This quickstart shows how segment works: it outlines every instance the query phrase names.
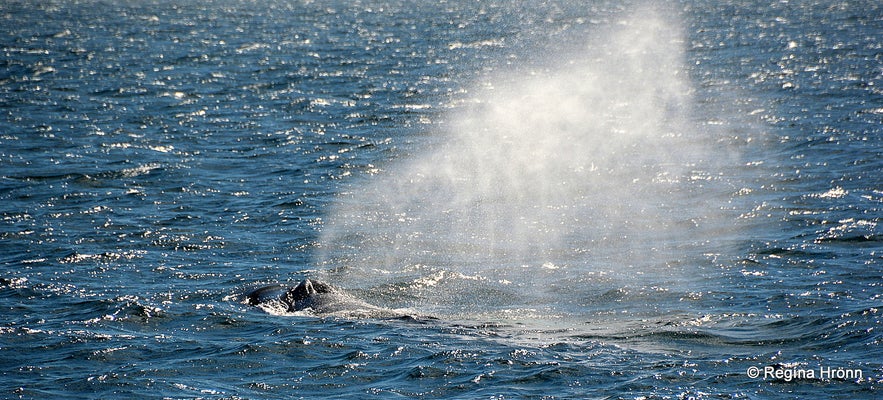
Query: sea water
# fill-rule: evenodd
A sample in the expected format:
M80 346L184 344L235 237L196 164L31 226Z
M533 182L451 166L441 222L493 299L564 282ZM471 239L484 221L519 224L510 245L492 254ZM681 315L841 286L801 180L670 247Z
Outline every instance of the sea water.
M872 2L542 2L132 1L108 3L94 1L4 2L0 7L0 266L0 398L392 398L665 398L878 397L883 370L881 353L883 160L881 156L883 9ZM377 307L433 318L410 320L273 313L241 303L241 294L257 285L306 279L322 279Z

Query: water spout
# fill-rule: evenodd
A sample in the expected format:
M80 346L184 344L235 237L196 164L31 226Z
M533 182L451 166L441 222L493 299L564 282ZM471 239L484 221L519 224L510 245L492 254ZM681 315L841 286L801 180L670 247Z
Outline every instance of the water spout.
M691 83L686 73L684 39L677 18L646 9L631 15L548 64L529 66L493 77L477 91L470 106L449 114L445 142L368 180L349 195L341 196L324 229L322 263L335 269L327 279L354 286L415 282L442 273L492 286L527 288L541 296L549 288L606 276L623 277L654 270L658 273L682 258L676 254L702 239L701 221L720 208L700 198L704 183L713 173L716 151L690 118L694 108Z

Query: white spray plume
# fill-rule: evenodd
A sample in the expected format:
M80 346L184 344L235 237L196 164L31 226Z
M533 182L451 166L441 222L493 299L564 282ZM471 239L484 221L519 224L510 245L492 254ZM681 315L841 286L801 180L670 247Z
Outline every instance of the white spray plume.
M691 122L691 85L685 71L684 48L681 25L648 9L623 19L576 50L560 55L555 63L491 78L473 98L473 106L448 116L450 130L443 144L367 180L352 192L342 196L326 222L322 239L324 265L339 272L332 278L351 286L418 279L426 267L494 281L530 284L540 275L563 268L584 273L626 271L664 264L677 249L701 238L702 219L714 211L714 206L702 207L700 176L709 176L710 146Z

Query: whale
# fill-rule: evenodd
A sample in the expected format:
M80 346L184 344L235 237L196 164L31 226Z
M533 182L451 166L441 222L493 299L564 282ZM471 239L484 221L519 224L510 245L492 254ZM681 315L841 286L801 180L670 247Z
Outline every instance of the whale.
M322 281L310 279L305 279L293 286L282 284L275 284L258 287L246 293L244 303L261 308L272 313L303 315L328 316L355 317L390 319L425 320L436 318L425 316L417 316L402 311L379 307L371 304L352 295L344 290Z
M325 282L304 279L293 287L277 284L260 287L246 293L246 301L249 305L260 306L281 307L287 312L295 312L308 310L318 313L330 313L341 307L370 306L366 303L362 304L355 298Z

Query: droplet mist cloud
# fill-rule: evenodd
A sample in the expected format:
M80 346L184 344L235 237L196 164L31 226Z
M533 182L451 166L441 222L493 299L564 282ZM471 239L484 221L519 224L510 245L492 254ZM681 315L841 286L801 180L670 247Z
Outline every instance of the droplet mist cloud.
M720 208L702 198L704 183L714 172L719 156L690 117L694 111L691 84L685 72L684 41L677 19L648 9L632 14L609 27L593 31L590 39L564 53L550 56L555 62L527 66L489 78L475 90L470 105L449 114L442 143L411 159L404 160L339 198L323 228L321 264L334 271L332 279L349 286L364 286L418 279L429 271L444 271L506 284L546 286L565 274L569 277L660 269L702 238L703 221Z

